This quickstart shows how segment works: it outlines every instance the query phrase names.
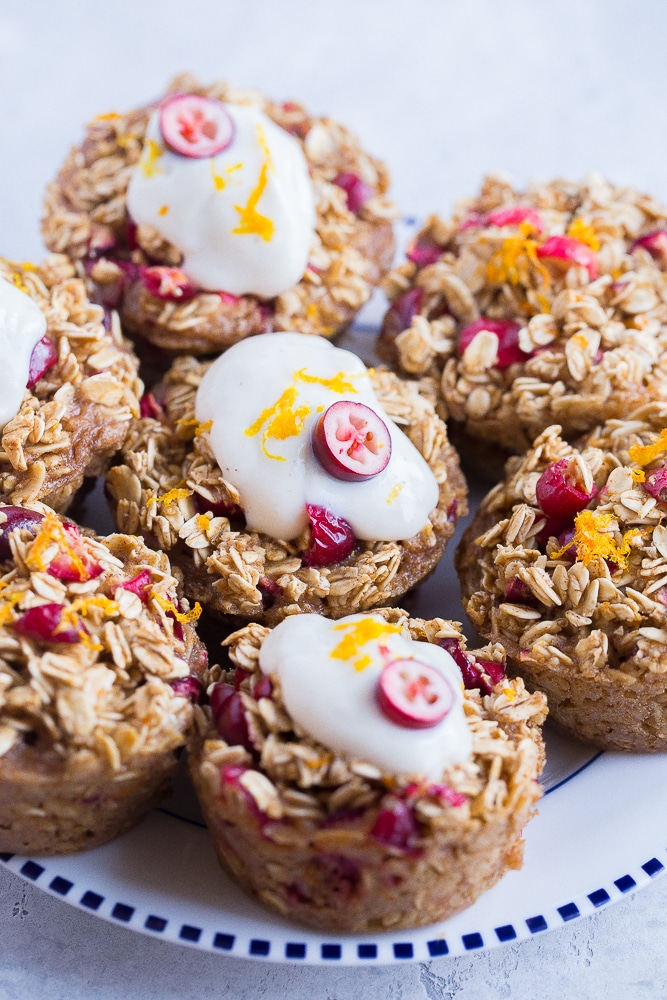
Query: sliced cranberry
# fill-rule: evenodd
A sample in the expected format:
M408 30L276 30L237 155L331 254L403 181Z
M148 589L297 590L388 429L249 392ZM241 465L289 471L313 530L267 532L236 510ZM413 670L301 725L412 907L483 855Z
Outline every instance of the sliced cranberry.
M139 597L143 604L147 604L150 598L150 593L152 585L152 579L149 570L142 570L139 574L124 583L120 584L119 589L125 589Z
M651 232L637 239L632 245L631 252L638 247L642 247L655 259L662 265L667 264L667 230L664 229Z
M575 536L575 528L573 523L557 535L559 549L565 549L561 557L559 557L574 562L576 558L576 547L572 544ZM547 538L544 542L545 546L549 539Z
M26 529L30 529L35 535L39 524L43 519L43 514L18 506L2 506L0 512L6 516L5 522L0 525L0 560L10 559L12 555L8 537L12 531Z
M142 418L149 418L159 420L163 419L164 415L163 407L160 405L152 392L146 392L140 401L140 413Z
M371 836L377 841L405 852L414 850L416 841L419 835L419 828L412 809L408 804L396 797L386 797L371 829Z
M506 678L506 674L503 664L496 661L480 660L475 660L476 667L481 670L483 674L489 677L492 685L495 686Z
M594 483L590 492L586 491L575 477L574 467L572 462L568 459L563 459L549 465L539 478L536 485L536 498L541 509L548 517L566 520L571 519L586 507L597 494L598 490Z
M338 518L322 506L307 504L306 508L311 528L311 539L308 547L302 555L303 562L307 565L316 567L330 565L341 562L350 555L356 544L356 540L352 527L342 518Z
M426 794L439 799L445 804L454 807L460 807L466 804L468 797L464 794L457 791L448 785L437 783L431 783L426 789Z
M480 332L487 331L495 335L498 340L497 357L494 368L504 369L516 363L523 363L533 355L522 350L519 345L519 337L520 325L508 320L494 320L481 317L480 319L464 327L459 334L458 347L458 353L462 356L469 345Z
M357 174L349 172L339 173L334 179L333 183L345 191L347 198L347 207L352 213L357 214L363 206L374 194L373 189L360 178Z
M488 214L486 220L486 224L498 227L517 226L527 222L536 232L541 233L543 229L543 223L539 214L533 209L527 206L512 206L512 207L496 210Z
M561 267L568 267L573 264L579 265L586 268L591 282L597 278L599 271L597 256L589 246L571 237L556 235L548 238L545 243L538 247L536 252L538 257Z
M65 606L57 603L48 603L30 609L14 622L13 627L18 634L40 642L66 643L71 644L81 641L82 631L71 627L59 628Z
M235 691L239 691L244 681L251 676L251 672L239 666L234 673L233 684L233 688ZM226 690L220 693L220 702L224 701L227 695ZM229 688L229 685L225 686Z
M55 346L49 337L45 335L35 346L32 351L29 363L29 370L27 388L32 388L43 376L49 369L55 365L58 359L58 353Z
M228 292L222 291L217 292L220 299L224 304L229 306L233 308L241 301L240 297Z
M438 644L451 655L461 672L463 684L466 689L479 689L482 695L489 695L493 689L494 680L489 681L485 676L484 669L480 664L488 665L491 661L476 661L464 652L458 640L451 638L439 639ZM494 673L499 665L494 664Z
M263 675L256 683L253 690L253 697L258 700L262 698L267 698L271 697L273 690L273 685L270 677Z
M447 510L447 520L450 522L454 522L456 519L458 510L459 502L456 497L450 504Z
M70 522L63 522L62 526L67 538L68 545L71 551L61 550L49 564L47 572L51 575L64 581L81 582L95 578L103 572L103 567L90 553L76 525Z
M267 610L273 606L275 602L282 592L282 588L278 585L276 581L266 576L261 576L257 585L262 595L262 602L264 610Z
M649 495L662 502L667 502L667 467L660 467L647 473L645 481L642 485Z
M505 600L511 603L527 604L531 604L535 603L535 598L531 590L519 577L515 576L510 580L505 589Z
M412 659L399 659L388 663L381 672L376 690L376 697L381 710L389 720L404 728L417 729L431 728L439 724L449 712L454 702L454 693L447 679L434 666Z
M440 258L443 252L443 247L425 235L421 235L411 242L408 246L406 253L407 258L421 268L436 263Z
M478 228L486 224L486 215L474 211L471 212L463 219L459 225L459 232L465 231L471 228Z
M176 695L187 698L193 702L197 702L203 693L203 686L201 682L197 677L192 675L176 679L170 682L170 684Z
M574 529L572 519L552 518L548 517L543 526L536 535L536 539L538 543L542 548L546 548L547 544L552 537L560 540L568 531L572 532L570 538L573 537Z
M137 230L138 228L136 223L128 213L125 226L125 242L129 250L132 251L139 248L137 237Z
M226 149L232 142L235 130L234 123L222 102L215 99L193 94L182 94L172 96L163 103L160 112L160 128L165 141L173 151L190 158L202 158L214 156Z
M336 893L339 901L349 901L357 894L361 881L361 872L359 862L343 855L327 852L319 855L316 861L317 867L323 870L327 887Z
M87 256L91 259L95 260L113 253L118 248L118 242L113 230L108 225L94 225L91 228L91 234L89 239Z
M157 265L153 266L141 266L139 274L140 280L149 293L155 297L163 300L181 302L188 301L197 295L198 289L189 279L185 273L179 268Z
M118 307L122 299L126 286L137 279L139 272L139 266L133 262L114 259L112 262L120 269L121 273L117 279L101 284L95 282L93 298L95 302L108 309L114 309ZM84 264L86 272L90 275L97 261L86 260Z
M210 698L214 719L218 733L227 743L233 746L239 745L252 752L254 748L249 733L247 720L240 693L234 691L232 687L224 683L219 683L213 688Z
M195 509L198 513L210 513L215 517L225 517L229 519L243 517L243 510L239 505L222 501L211 501L205 498L198 493L194 493L193 498Z
M410 327L413 319L419 312L422 304L424 293L422 287L415 287L408 290L395 300L387 312L383 322L383 334L391 340L395 339L399 334Z
M374 410L362 403L346 400L339 400L328 407L319 419L314 429L312 439L313 452L325 470L338 479L346 481L365 481L376 476L385 469L390 460L392 447L391 437L387 426Z

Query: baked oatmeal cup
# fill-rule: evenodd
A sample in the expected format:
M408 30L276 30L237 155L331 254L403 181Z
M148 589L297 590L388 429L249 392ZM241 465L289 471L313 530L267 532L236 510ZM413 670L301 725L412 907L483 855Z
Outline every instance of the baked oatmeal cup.
M667 510L667 403L654 403L639 409L625 419L610 420L590 433L577 447L564 442L558 426L547 428L524 458L509 461L507 478L484 499L456 554L466 611L481 635L506 647L509 667L524 678L528 687L546 693L552 720L576 739L606 749L655 752L667 750L667 529L663 524Z
M74 148L47 193L42 232L48 248L66 253L88 278L95 297L120 311L124 329L174 353L216 354L244 337L273 330L294 330L330 338L349 324L393 261L394 245L392 222L397 213L385 195L390 181L384 164L366 154L349 130L330 119L310 116L298 103L276 103L255 92L238 90L223 82L203 87L188 73L173 80L162 99L128 113L100 115L89 124L83 144Z
M0 469L0 501L22 504L38 500L64 511L85 478L100 475L111 455L122 445L131 417L138 415L143 386L137 376L138 363L128 343L122 337L117 317L89 301L83 282L75 276L74 266L62 255L50 255L41 265L17 264L0 257Z
M270 623L303 610L335 617L396 600L435 568L459 516L466 512L466 486L444 425L436 415L428 386L403 381L388 371L368 371L357 357L320 339L278 332L237 344L212 363L179 357L161 385L142 405L159 417L134 422L121 457L108 474L107 491L119 530L143 535L148 543L165 551L183 574L185 593L214 614Z
M177 753L188 741L193 720L193 702L203 691L200 678L206 666L206 653L190 622L197 615L176 599L176 584L165 555L151 551L139 539L119 534L101 538L83 532L42 504L26 507L0 506L0 851L39 854L67 853L98 846L126 831L168 792L177 766Z
M662 269L667 259L667 214L650 196L612 185L594 174L581 184L559 180L518 191L500 176L487 177L477 198L460 202L450 220L432 216L407 250L408 260L385 279L383 286L392 301L380 339L380 352L405 374L436 377L447 413L473 437L522 453L547 426L558 422L569 441L607 418L621 417L647 401L667 398L667 276Z
M471 904L509 869L521 867L523 847L521 832L539 799L543 749L539 726L547 715L544 697L526 692L522 681L504 678L502 649L497 644L466 655L457 623L411 619L400 609L383 610L333 621L314 615L291 616L272 630L253 623L226 639L235 670L212 669L208 690L210 705L198 711L202 732L189 757L189 769L219 860L254 897L283 916L324 930L360 933L425 925L446 919Z

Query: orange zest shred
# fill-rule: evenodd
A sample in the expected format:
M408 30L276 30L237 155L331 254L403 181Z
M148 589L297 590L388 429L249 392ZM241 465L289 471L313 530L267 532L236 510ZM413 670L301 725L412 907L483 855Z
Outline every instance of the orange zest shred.
M44 557L49 547L55 544L61 553L66 554L79 574L80 580L85 581L89 579L90 575L82 560L73 548L63 527L56 515L48 513L44 516L41 522L35 538L25 559L26 566L32 571L46 571L52 560L47 561Z
M190 623L198 620L202 612L202 608L198 601L189 612L184 613L179 611L175 604L170 600L152 590L151 596L151 600L153 600L164 610L171 613L177 622L184 624Z
M110 617L118 613L119 609L119 602L99 594L93 596L77 598L72 603L70 609L72 612L79 613L85 618L91 608L97 608L103 611L105 615Z
M631 539L643 533L637 527L624 532L621 542L617 542L608 530L615 519L611 514L593 511L584 510L575 517L575 532L571 541L551 555L551 559L558 559L574 545L576 552L576 559L586 566L597 556L615 563L621 569L626 569L631 548Z
M206 432L210 431L213 425L213 420L211 419L202 423L195 418L180 418L175 422L176 426L182 428L193 427L195 428L194 435L197 437Z
M531 274L535 271L541 275L544 287L548 287L551 279L549 273L537 256L538 242L527 235L531 228L525 229L526 224L521 223L521 235L509 237L505 239L502 246L491 258L487 266L487 279L491 282L497 284L530 285Z
M205 532L209 530L211 522L211 516L207 513L203 513L198 515L197 520L197 525L202 532Z
M575 218L568 228L567 235L571 238L590 247L595 252L599 251L600 247L600 242L592 226L586 222L583 218Z
M645 472L641 469L632 469L631 474L632 478L635 483L644 483L646 480L646 476Z
M178 500L184 499L192 495L194 491L186 488L175 488L162 495L160 495L148 498L145 506L161 503L168 507Z
M330 654L331 658L344 660L352 663L356 671L362 671L372 662L369 654L361 654L361 648L368 643L390 634L397 634L401 632L401 626L378 621L370 617L366 617L350 624L341 624L334 626L334 631L342 631L346 633Z
M152 139L148 139L145 146L139 165L146 178L150 178L163 171L159 165L159 161L163 154L162 150L158 143Z
M269 170L274 169L268 145L266 141L262 127L257 125L257 138L264 155L264 158L257 183L251 192L245 206L235 205L235 209L239 215L239 224L231 232L235 234L243 234L258 235L266 242L270 241L274 234L275 228L273 221L257 211L257 205L263 194L267 184Z
M661 455L667 450L667 427L660 431L658 439L651 443L646 445L634 445L628 451L628 455L631 461L636 463L641 466L646 466Z
M0 607L0 626L6 625L12 623L15 619L15 610L16 606L22 599L25 596L23 592L13 592L6 595L2 595ZM8 585L3 584L3 589Z

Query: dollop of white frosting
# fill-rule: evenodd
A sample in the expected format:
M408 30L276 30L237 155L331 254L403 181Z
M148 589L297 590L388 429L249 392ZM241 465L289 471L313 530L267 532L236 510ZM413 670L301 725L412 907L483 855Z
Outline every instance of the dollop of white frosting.
M46 319L40 308L28 295L4 278L0 279L0 427L16 416L22 402L29 376L30 359L35 346L45 335L47 327Z
M373 764L387 775L424 775L430 779L439 779L448 765L466 761L471 754L472 738L464 714L461 675L452 657L438 645L410 640L378 615L353 615L334 621L312 614L290 616L273 629L261 646L259 660L262 672L279 677L283 701L290 716L304 731L336 753ZM388 662L400 658L416 659L435 668L450 682L454 695L452 708L441 722L428 729L409 729L391 722L380 709L375 693L381 671Z
M281 539L294 539L309 525L305 504L321 506L350 524L357 538L364 540L404 540L421 531L438 502L439 486L425 459L378 403L365 364L354 354L334 347L323 339L295 333L272 333L240 341L212 363L202 380L196 396L196 419L205 424L211 421L210 442L222 474L238 489L248 528ZM341 398L361 402L373 409L388 426L393 449L388 465L377 476L362 482L345 482L326 472L312 452L311 436L323 411Z
M204 290L223 291L237 295L254 294L269 299L289 289L301 279L306 267L316 221L314 192L305 157L298 142L255 107L227 104L225 108L236 128L231 145L214 157L192 158L170 151L161 135L159 110L153 114L148 124L142 156L131 177L127 193L128 210L136 223L149 224L185 255L182 268L191 281Z

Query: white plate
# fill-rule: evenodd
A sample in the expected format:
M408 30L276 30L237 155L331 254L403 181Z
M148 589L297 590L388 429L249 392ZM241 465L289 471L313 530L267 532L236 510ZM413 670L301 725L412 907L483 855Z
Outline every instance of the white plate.
M277 917L251 900L219 867L196 804L183 775L173 797L131 832L107 846L78 855L49 858L0 855L0 862L35 885L77 907L141 933L220 954L300 964L381 964L461 954L524 939L588 914L623 897L663 873L667 864L667 756L601 754L565 739L546 728L548 766L543 780L547 793L525 832L526 847L523 869L508 874L470 908L448 921L427 928L363 936L323 935ZM464 618L452 562L454 546L464 527L461 523L436 573L406 602L409 612L424 617ZM381 307L373 304L345 344L369 359ZM99 487L77 507L76 517L102 532L113 530ZM485 490L479 483L471 495L472 506Z

